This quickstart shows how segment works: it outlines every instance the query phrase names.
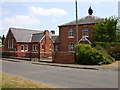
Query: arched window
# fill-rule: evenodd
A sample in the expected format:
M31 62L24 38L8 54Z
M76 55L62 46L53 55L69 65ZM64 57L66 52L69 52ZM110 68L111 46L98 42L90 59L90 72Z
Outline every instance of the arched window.
M68 37L71 38L75 37L74 36L74 32L73 29L69 29L68 33Z
M44 43L42 43L42 50L46 49L45 48Z
M82 36L88 36L88 29L87 28L83 28L82 31Z
M74 43L72 43L70 42L68 46L69 51L74 51Z

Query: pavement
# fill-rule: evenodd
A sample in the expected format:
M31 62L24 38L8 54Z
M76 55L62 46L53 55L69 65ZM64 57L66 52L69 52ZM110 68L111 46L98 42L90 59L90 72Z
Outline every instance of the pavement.
M39 65L46 65L51 66L62 67L69 68L82 69L95 70L103 70L107 71L105 70L110 71L120 71L120 67L114 66L105 66L91 65L85 65L71 64L66 64L56 63L44 61L37 62L33 61L25 60L21 59L23 60L18 59L6 58L2 58L2 60L15 62L26 63L34 64Z

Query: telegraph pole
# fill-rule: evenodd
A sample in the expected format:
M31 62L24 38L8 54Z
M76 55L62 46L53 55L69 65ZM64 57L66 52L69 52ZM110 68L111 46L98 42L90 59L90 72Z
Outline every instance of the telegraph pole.
M76 52L78 52L78 17L77 4L77 0L75 0L75 4L76 14ZM76 61L78 61L78 57L76 57Z
M78 17L77 4L77 0L75 0L76 13L76 45L78 46ZM76 49L78 52L78 48Z

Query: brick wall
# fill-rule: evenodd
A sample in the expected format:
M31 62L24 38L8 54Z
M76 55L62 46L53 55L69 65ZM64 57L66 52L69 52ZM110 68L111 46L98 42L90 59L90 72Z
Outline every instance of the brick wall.
M40 48L39 49L41 53L41 57L52 57L52 52L54 52L54 45L52 41L48 35L46 33L46 35L42 40L40 43ZM44 44L44 49L42 49L42 44ZM50 43L52 45L52 49L50 49Z
M9 31L6 38L4 42L4 50L7 51L13 51L15 50L11 47L12 45L12 38L13 40L13 47L16 48L17 48L17 44L15 39L11 31L9 29ZM9 41L9 48L8 45L8 39Z
M44 35L45 33L45 36L42 40L41 42L35 43L37 42L33 43L25 42L21 43L23 42L17 43L16 41L13 34L12 34L11 30L9 30L6 38L4 44L5 42L5 46L2 48L4 48L3 51L4 49L3 54L4 54L12 56L23 57L30 57L30 51L34 52L32 54L32 56L37 57L38 57L38 52L42 52L40 56L43 57L52 57L52 52L54 51L54 47L53 42L50 38L49 35L49 31L45 30ZM9 40L11 45L12 42L12 38L13 40L14 48L10 47L8 49L8 40ZM34 51L32 50L33 46L34 44L36 46L37 44L37 50ZM45 49L43 51L42 48L42 43L44 43L44 45ZM21 51L21 47L23 44L24 48L25 49ZM26 47L25 46L28 45L28 51L24 51L26 50ZM52 45L52 49L50 49L50 43Z
M71 42L75 44L76 44L76 26L75 25L71 26L73 25L69 26L59 26L60 42L60 46L58 47L60 47L60 51L65 52L69 51L68 50L68 44ZM93 36L92 35L92 28L90 27L94 24L91 24L87 25L79 25L78 30L78 42L82 37L82 29L84 28L88 28L89 37ZM69 29L73 29L74 31L74 38L68 38L68 31Z
M53 62L60 63L75 63L75 60L74 53L70 52L54 52L52 58Z

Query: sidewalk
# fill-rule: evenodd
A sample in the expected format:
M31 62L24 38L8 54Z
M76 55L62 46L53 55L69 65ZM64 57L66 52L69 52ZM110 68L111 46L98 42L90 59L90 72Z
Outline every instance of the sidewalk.
M16 59L4 58L2 58L2 60L16 62L20 62L33 64L40 65L46 65L51 66L64 67L71 68L82 69L95 70L99 70L112 71L120 71L120 69L118 67L114 66L105 66L91 65L85 65L71 64L63 64L59 63L45 62L39 62L29 61Z

